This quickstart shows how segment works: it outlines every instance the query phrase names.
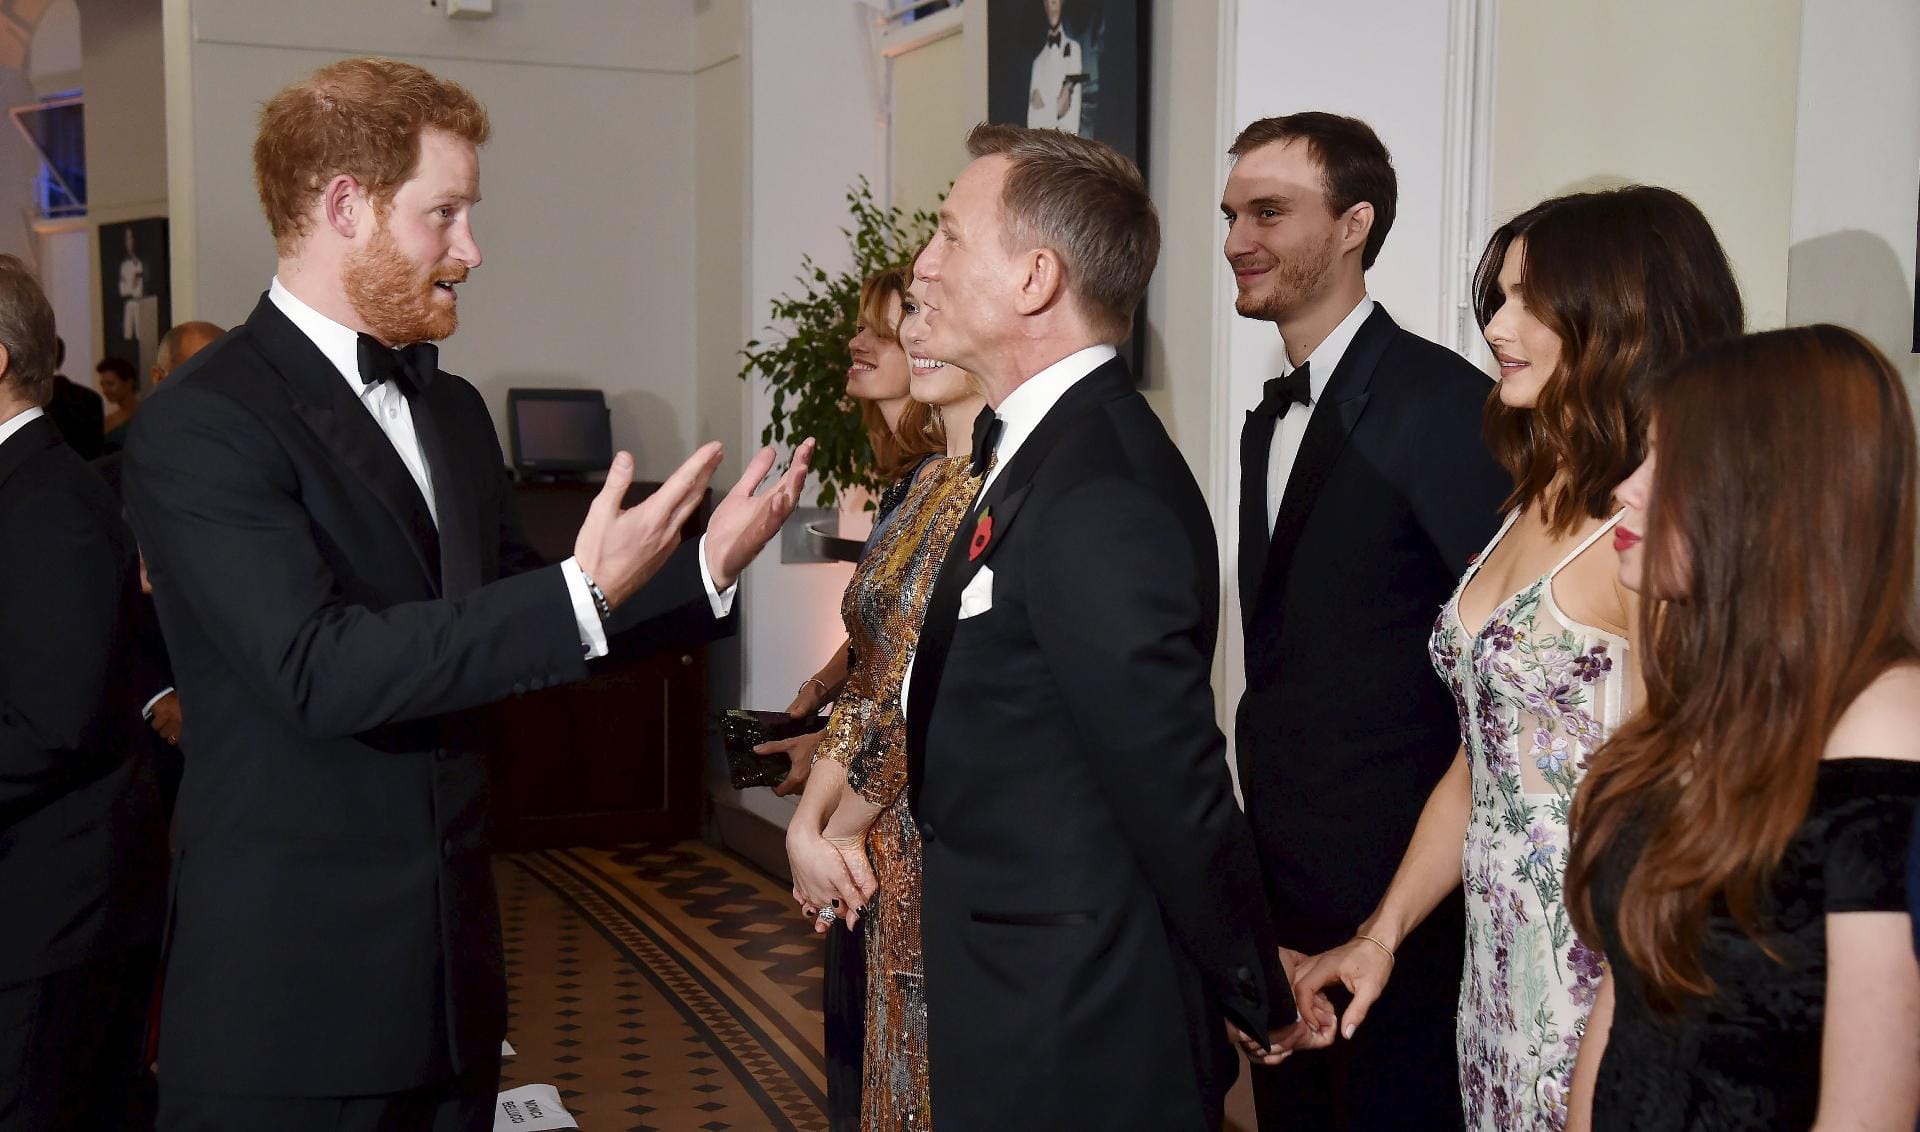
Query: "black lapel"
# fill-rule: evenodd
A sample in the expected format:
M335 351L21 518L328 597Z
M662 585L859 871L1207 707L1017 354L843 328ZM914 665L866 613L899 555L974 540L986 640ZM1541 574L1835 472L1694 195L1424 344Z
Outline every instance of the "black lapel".
M23 425L10 437L0 444L0 486L4 486L5 482L32 457L48 449L64 443L51 418L44 415Z
M1339 458L1370 397L1369 389L1375 368L1398 329L1385 310L1378 305L1363 322L1335 370L1323 394L1324 406L1317 407L1310 419L1286 485L1258 581L1254 609L1280 589L1305 526L1330 471Z
M413 421L429 471L435 496L443 596L459 598L481 586L481 554L471 477L454 455L448 435L457 410L453 379L442 372L410 402Z
M1250 623L1271 540L1266 522L1268 467L1272 440L1277 430L1277 421L1264 419L1248 410L1241 435L1241 490L1239 508L1239 590L1244 626Z
M1032 478L1059 438L1081 415L1113 400L1136 393L1126 365L1118 357L1095 369L1065 392L1022 443L1011 462L995 476L993 484L955 531L930 598L915 653L908 697L908 797L910 809L917 812L923 773L926 730L956 626L960 595L1005 535L1029 494ZM994 525L988 547L976 558L969 559L968 549L982 513L991 513Z
M407 538L430 585L440 588L439 535L420 489L384 432L355 398L334 364L264 295L247 322L248 333L258 342L261 353L292 388L294 410L379 501Z

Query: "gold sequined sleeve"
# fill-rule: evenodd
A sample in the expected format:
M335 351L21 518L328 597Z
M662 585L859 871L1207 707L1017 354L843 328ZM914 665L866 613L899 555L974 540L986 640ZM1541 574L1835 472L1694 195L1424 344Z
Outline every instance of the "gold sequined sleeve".
M851 709L851 697L844 692L835 702L824 735L814 752L813 761L829 760L848 768L855 753L854 730L851 721L854 713Z

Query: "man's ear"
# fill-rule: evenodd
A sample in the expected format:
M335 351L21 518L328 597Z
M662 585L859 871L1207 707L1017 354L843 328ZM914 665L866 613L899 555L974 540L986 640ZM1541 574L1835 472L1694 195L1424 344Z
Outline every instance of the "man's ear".
M1048 308L1065 297L1066 284L1064 263L1057 253L1047 248L1039 248L1027 253L1021 265L1025 271L1017 299L1017 310L1024 315L1035 314Z
M365 191L353 176L342 173L332 178L323 189L321 202L327 226L343 238L351 240L356 236L361 225L372 221L371 203Z
M1365 248L1375 217L1373 204L1361 200L1347 210L1341 221L1341 251L1345 252Z

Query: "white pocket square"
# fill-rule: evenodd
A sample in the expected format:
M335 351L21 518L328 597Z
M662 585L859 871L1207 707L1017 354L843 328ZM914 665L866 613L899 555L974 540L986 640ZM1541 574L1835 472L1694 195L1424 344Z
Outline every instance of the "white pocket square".
M958 611L958 619L963 620L990 611L993 603L993 573L990 567L982 565L961 594Z

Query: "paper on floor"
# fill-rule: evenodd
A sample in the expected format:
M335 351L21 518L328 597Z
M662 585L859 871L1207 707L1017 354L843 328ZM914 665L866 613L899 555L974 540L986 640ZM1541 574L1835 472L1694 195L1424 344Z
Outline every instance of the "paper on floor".
M578 1125L562 1103L555 1086L548 1084L530 1084L499 1093L493 1126L494 1132L540 1132L557 1129L579 1129Z

